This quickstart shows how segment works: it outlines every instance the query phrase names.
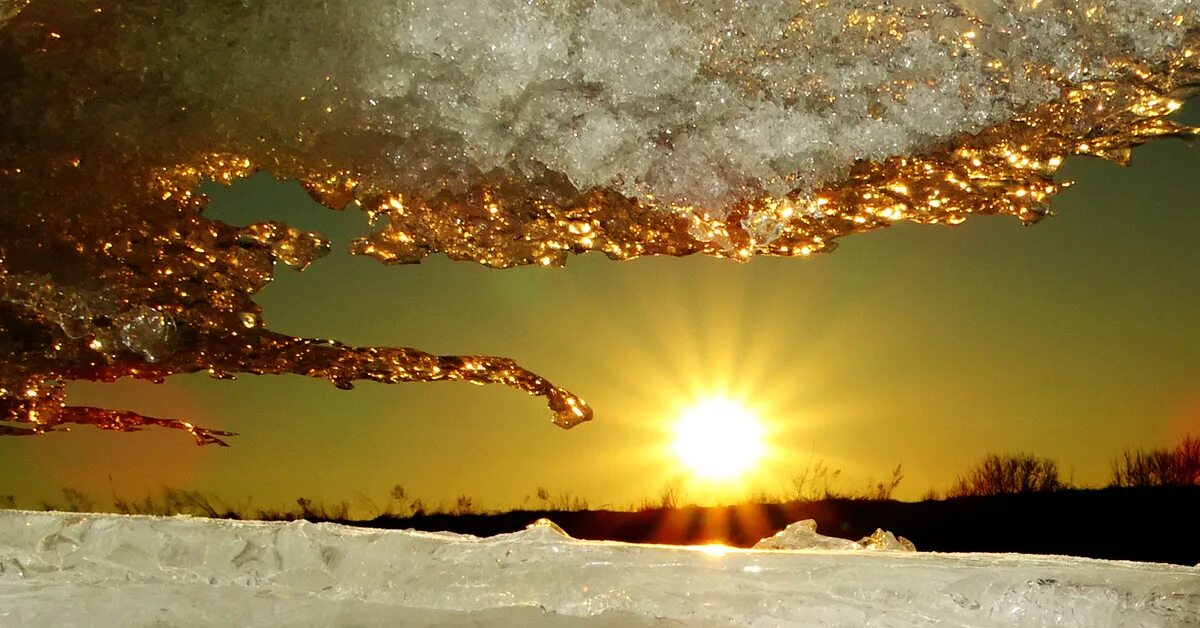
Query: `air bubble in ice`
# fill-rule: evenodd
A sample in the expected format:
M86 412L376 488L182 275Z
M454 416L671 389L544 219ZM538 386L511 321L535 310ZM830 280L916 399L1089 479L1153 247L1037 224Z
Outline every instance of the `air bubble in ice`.
M142 307L131 320L123 325L120 330L121 341L129 350L139 353L149 362L158 362L175 352L175 323L169 316L152 308Z

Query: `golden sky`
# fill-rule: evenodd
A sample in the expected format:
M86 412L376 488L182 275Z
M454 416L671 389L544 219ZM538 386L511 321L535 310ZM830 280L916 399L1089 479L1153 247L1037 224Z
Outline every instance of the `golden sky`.
M116 435L79 427L70 433L0 440L0 492L30 506L70 486L100 497L140 497L163 486L212 492L230 505L285 506L301 495L320 501L383 505L395 483L432 505L466 495L483 508L537 507L536 487L581 497L593 507L626 507L661 494L665 485L679 481L686 501L735 501L751 491L786 491L794 475L818 460L843 471L834 488L854 492L904 466L897 498L914 499L945 485L988 452L1026 451L1055 459L1066 477L1086 486L1106 483L1110 463L1124 448L1162 446L1200 429L1200 155L1174 140L1137 149L1132 169L1093 160L1069 161L1059 177L1077 182L1052 204L1058 215L1030 228L1010 218L975 217L958 227L899 226L843 240L837 252L808 259L756 259L747 263L698 258L658 258L616 263L594 253L573 259L565 269L526 268L498 271L436 257L420 265L388 268L341 252L347 240L367 230L361 214L325 212L294 186L259 177L213 193L211 216L242 224L270 218L324 231L334 239L335 252L303 273L280 267L276 281L258 296L267 325L283 333L335 338L354 344L413 346L430 352L506 355L590 401L596 420L566 432L551 425L543 401L503 388L454 383L358 386L352 393L294 376L215 381L202 376L176 377L165 383L73 384L70 401L191 419L204 426L238 431L231 448L197 448L185 434L160 431ZM671 424L687 406L713 394L743 401L763 420L768 458L749 478L717 487L692 480L671 451ZM1200 102L1183 111L1192 124L1200 122Z

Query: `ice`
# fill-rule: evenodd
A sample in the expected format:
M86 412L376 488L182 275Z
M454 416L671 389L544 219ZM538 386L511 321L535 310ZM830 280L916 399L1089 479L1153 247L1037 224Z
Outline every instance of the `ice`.
M895 551L916 551L915 545L903 536L896 536L894 533L877 528L875 532L859 541L859 545L866 549L888 550Z
M790 524L774 535L761 540L752 547L756 549L787 549L791 550L810 549L862 549L859 544L849 540L826 536L818 534L816 521L812 519L807 519Z
M350 388L355 380L499 382L548 399L554 424L569 427L592 417L585 401L509 360L479 356L434 356L406 347L349 347L327 340L288 338L266 328L252 297L271 281L278 262L302 269L329 249L327 239L277 222L237 227L208 218L198 186L207 179L224 184L259 171L300 182L322 205L368 213L374 231L351 244L351 251L387 263L417 263L434 252L491 266L563 265L570 255L596 250L614 259L699 253L742 260L758 255L803 256L834 250L838 238L904 221L953 225L979 214L1011 215L1029 224L1046 217L1062 159L1081 153L1125 162L1132 146L1159 137L1196 135L1168 118L1200 84L1200 14L1191 0L1034 0L1018 3L977 0L659 0L359 0L354 2L117 0L0 0L0 319L0 414L2 434L41 434L75 422L125 431L158 424L188 430L201 443L224 443L215 430L123 412L65 407L64 380L162 379L173 374L299 373Z
M7 626L155 625L159 626L392 625L572 625L922 626L937 622L958 626L1182 626L1200 623L1200 570L1175 566L1045 556L864 551L851 549L757 550L705 547L646 546L573 540L546 521L521 532L485 538L445 533L369 530L332 524L240 522L203 519L0 511L0 624Z
M871 535L856 542L844 539L817 534L817 522L811 518L790 524L773 536L762 539L754 545L753 549L764 550L771 549L794 550L816 549L843 550L863 550L916 551L914 544L903 537L898 537L891 532L878 529Z

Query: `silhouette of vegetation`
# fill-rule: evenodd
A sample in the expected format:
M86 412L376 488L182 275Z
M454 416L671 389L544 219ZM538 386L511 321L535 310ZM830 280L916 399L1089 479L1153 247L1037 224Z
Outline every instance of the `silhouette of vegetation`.
M210 495L197 491L165 488L136 500L113 495L111 510L120 514L141 515L188 515L220 518L286 521L301 519L316 521L349 521L354 520L349 500L328 504L305 497L297 498L292 509L256 509L248 502L238 505L229 505ZM947 497L1025 492L1063 488L1053 461L1019 454L1012 456L990 456L946 493ZM889 501L903 479L902 465L895 466L887 480L873 483L858 491L835 488L842 472L817 459L810 462L792 477L791 489L778 494L759 491L748 497L746 504L814 503L833 500ZM485 514L468 494L459 495L449 507L441 504L429 509L422 499L411 496L401 484L395 484L389 493L389 499L382 508L364 494L355 497L361 513L357 520L394 520L440 515L460 516ZM532 496L526 496L525 503L535 497L539 512L553 513L589 511L589 501L564 491L555 493L545 487L537 487ZM645 499L626 509L639 512L674 510L684 507L684 488L681 479L666 482L657 497ZM40 502L41 509L80 512L95 511L96 502L80 490L64 488L60 503ZM0 507L15 508L17 500L12 496L0 496ZM1198 442L1193 440L1177 451L1196 451ZM932 490L925 495L926 500L937 499L937 492Z
M464 494L457 497L456 502L450 514L457 515L476 514L477 512L474 507L472 498Z
M831 484L835 482L841 473L841 469L834 469L830 467L822 460L814 461L810 459L807 465L792 477L792 489L786 501L815 501L839 497L831 489Z
M983 496L1055 491L1067 488L1060 478L1057 463L1049 458L1040 458L1028 453L1007 454L1009 455L990 454L963 476L959 476L946 493L946 497Z
M349 520L349 503L345 501L329 506L322 503L316 503L307 498L301 497L296 500L300 510L300 518L306 519L312 521L320 520L337 521L345 521Z
M652 499L643 500L636 508L637 511L642 512L678 508L681 504L681 498L682 486L680 480L674 480L666 483L660 493L656 500Z
M898 463L892 471L890 478L886 481L876 483L873 487L869 487L861 496L855 497L860 499L884 501L885 500L891 500L894 492L903 479L902 465Z
M620 510L590 510L586 499L539 485L522 503L535 509L483 513L474 498L463 493L447 506L440 503L431 508L397 483L381 506L362 493L356 494L356 513L347 501L327 504L300 496L290 508L267 510L252 507L249 500L231 505L202 492L166 488L137 500L113 496L111 510L124 514L167 515L179 514L232 519L334 521L379 527L444 530L483 535L518 530L539 517L549 516L575 537L661 543L722 543L747 546L798 519L815 518L822 529L847 538L860 538L880 527L903 533L923 549L945 551L1019 551L1196 564L1200 559L1200 547L1187 548L1170 539L1190 537L1187 514L1200 497L1200 438L1188 436L1171 448L1126 451L1112 463L1112 479L1107 489L1072 489L1060 476L1056 461L1026 453L988 456L955 481L941 496L931 488L918 503L895 502L891 499L904 478L902 466L896 464L888 478L855 490L840 489L841 470L813 459L791 477L791 486L780 494L757 493L740 505L705 507L685 504L685 484L678 478L664 484L659 494ZM54 503L41 502L42 509L88 512L96 510L98 501L75 488L64 488ZM1101 519L1132 532L1116 540L1091 523ZM18 508L14 495L0 495L0 508ZM1138 528L1153 521L1153 530Z
M871 482L862 490L846 490L835 487L843 471L829 466L823 460L811 461L800 471L792 476L790 489L779 495L774 495L764 492L758 492L749 500L753 503L766 504L772 503L815 502L836 499L875 500L890 500L903 479L902 465L898 464L893 469L889 478L880 482Z
M158 495L148 494L140 500L130 500L113 495L113 511L122 514L155 515L176 515L180 514L218 518L255 518L266 519L263 512L248 512L248 509L228 506L214 497L195 491L164 488ZM56 509L79 512L91 509L78 509L69 497L66 504Z
M544 510L556 512L567 511L577 511L588 510L589 506L587 501L577 496L573 496L565 492L560 492L554 495L546 487L537 487L536 492L536 497L541 503Z
M354 518L351 503L346 500L330 504L303 497L296 498L294 508L268 509L254 507L249 501L235 505L227 504L214 496L200 491L169 488L134 499L112 495L112 508L98 508L121 514L167 516L186 515L216 518L288 521L303 519L314 521L339 521L417 518L438 515L460 516L485 514L468 494L459 495L449 507L441 503L429 509L423 499L411 496L401 484L394 484L382 508L366 495L356 493L355 502L365 517ZM842 472L819 460L811 463L793 477L791 489L781 494L757 492L748 499L749 504L778 504L792 502L815 502L834 499L889 500L903 478L901 465L895 466L888 481L873 483L860 491L837 490L833 487ZM525 503L536 497L539 512L549 513L589 511L590 506L587 500L564 491L554 492L545 487L537 487L532 496L526 496ZM642 512L670 510L684 507L684 484L679 478L664 484L657 496L640 501L625 510ZM63 488L60 501L40 501L40 509L72 512L92 512L98 510L96 500L76 488ZM0 508L16 508L16 496L0 495Z
M482 513L472 497L461 494L451 505L428 508L397 483L389 493L390 500L381 509L364 496L359 500L371 518L352 520L348 501L328 505L302 497L290 508L266 510L252 508L249 500L232 506L202 492L166 489L135 501L113 497L113 510L124 514L191 515L233 519L334 521L378 528L447 531L484 536L520 530L538 518L548 516L575 538L675 544L716 543L747 547L798 520L815 519L821 532L853 540L883 528L908 537L922 550L1045 553L1194 565L1200 561L1200 545L1183 541L1193 536L1191 512L1200 498L1200 484L1179 486L1180 472L1143 472L1137 470L1166 468L1159 462L1137 464L1136 460L1158 460L1168 451L1179 466L1195 458L1197 438L1189 438L1172 450L1128 453L1113 466L1122 470L1121 482L1146 484L1095 489L1067 489L1053 462L1026 454L987 457L952 487L943 501L931 490L922 502L908 503L890 499L903 477L901 465L895 466L888 481L874 482L858 492L836 490L839 472L817 461L795 476L791 491L775 496L761 494L739 505L704 507L683 504L683 484L679 479L665 484L660 494L624 510L589 510L585 500L540 486L526 500L542 509ZM91 511L98 503L80 490L62 490L59 504L42 503L47 509ZM16 508L15 496L0 495L0 507Z
M1109 486L1122 487L1195 486L1200 486L1200 439L1189 435L1183 438L1174 448L1131 451L1126 449L1122 456L1112 463L1112 472Z
M390 492L391 500L386 509L378 516L389 517L394 517L417 516L425 514L425 506L423 501L419 498L411 498L401 484L395 484Z
M69 488L62 488L61 491L64 501L65 510L73 512L87 512L92 510L94 503L92 499L77 489ZM44 501L40 503L44 510L50 510L54 509L49 503Z

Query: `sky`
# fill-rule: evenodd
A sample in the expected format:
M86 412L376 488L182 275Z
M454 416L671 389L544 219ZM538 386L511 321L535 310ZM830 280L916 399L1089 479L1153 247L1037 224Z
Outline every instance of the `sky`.
M274 282L257 296L269 328L294 335L336 338L351 344L409 346L436 353L504 355L589 400L596 419L567 432L552 425L544 401L503 387L448 383L359 386L352 392L295 376L240 377L234 382L179 375L165 382L72 383L70 402L124 408L239 432L230 448L196 447L185 433L161 430L119 435L86 428L34 438L0 438L0 497L13 494L19 507L55 499L62 487L82 490L102 505L112 497L139 498L165 487L203 491L232 506L286 507L302 496L331 505L345 500L362 515L384 506L394 484L429 505L452 504L460 494L485 509L535 508L537 488L584 499L591 507L625 508L658 498L669 485L697 503L735 502L752 492L783 493L797 474L819 463L842 472L832 488L853 492L888 477L898 463L905 476L893 496L910 501L944 488L986 454L1028 452L1056 460L1065 479L1088 487L1106 483L1112 460L1126 448L1163 447L1200 428L1200 149L1169 139L1138 148L1131 169L1093 159L1069 158L1057 179L1076 182L1051 203L1057 215L1029 228L1008 217L975 217L956 227L904 225L843 239L837 252L806 259L649 258L617 263L595 253L572 258L565 269L530 267L499 271L436 256L419 265L389 267L344 253L347 241L369 230L362 213L326 211L295 186L261 175L211 192L209 216L240 225L273 218L328 234L335 251L301 274L281 265ZM671 425L690 404L716 394L743 402L763 421L768 457L747 478L718 486L693 479L670 451ZM1200 125L1200 102L1191 101L1178 117Z

